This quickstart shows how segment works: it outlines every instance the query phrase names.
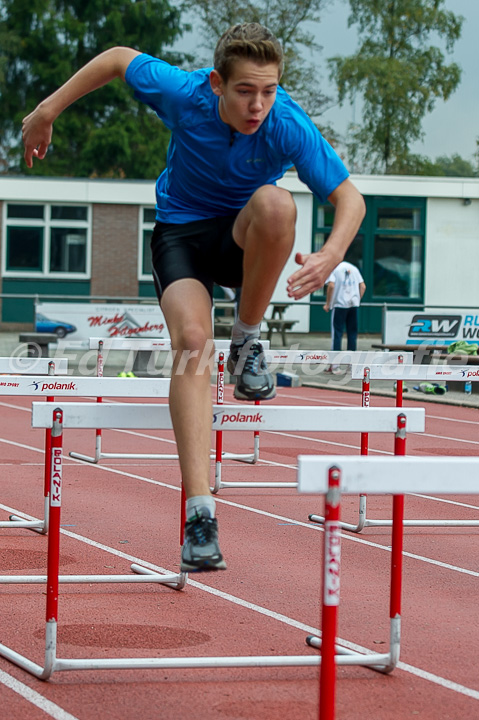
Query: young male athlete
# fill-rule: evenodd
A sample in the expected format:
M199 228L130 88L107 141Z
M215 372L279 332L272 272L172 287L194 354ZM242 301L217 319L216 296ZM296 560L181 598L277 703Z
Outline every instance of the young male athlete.
M219 548L214 500L209 489L212 402L210 385L212 362L204 364L204 352L213 357L213 332L211 316L213 282L231 288L242 287L238 318L233 330L228 370L237 376L234 396L240 400L269 399L275 396L274 383L264 360L259 327L281 272L294 245L296 210L292 195L274 184L294 164L299 176L322 202L329 200L335 207L335 221L329 240L320 252L295 257L300 268L288 279L287 294L296 301L321 287L335 266L342 260L364 216L364 200L349 180L343 163L298 105L279 86L283 65L282 46L264 26L253 23L233 26L217 42L213 68L187 72L127 47L115 47L97 56L24 119L23 132L26 165L32 167L33 158L44 159L51 139L53 122L73 101L119 77L133 88L136 98L152 107L172 133L165 170L156 183L156 224L152 238L153 278L175 352L171 383L170 407L187 502L187 519L181 565L183 571L227 568Z

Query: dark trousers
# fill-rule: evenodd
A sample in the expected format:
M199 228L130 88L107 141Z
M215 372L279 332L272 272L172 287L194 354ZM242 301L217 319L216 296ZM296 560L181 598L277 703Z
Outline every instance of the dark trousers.
M358 322L358 307L343 308L337 307L332 310L331 327L332 325L333 350L341 351L341 346L342 338L345 328L347 336L347 350L354 352L357 348Z

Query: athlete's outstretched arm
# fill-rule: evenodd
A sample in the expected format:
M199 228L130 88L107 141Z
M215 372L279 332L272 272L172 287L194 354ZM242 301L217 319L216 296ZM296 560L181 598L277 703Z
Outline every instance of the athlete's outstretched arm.
M35 110L23 119L22 132L25 150L24 157L27 167L32 167L34 157L40 159L44 158L51 140L54 121L67 107L83 96L105 85L117 77L124 79L127 67L133 59L140 53L133 49L125 47L114 47L100 54L82 68L54 93L40 103Z
M327 242L318 252L305 255L297 253L295 257L296 262L303 267L298 270L288 279L287 288L288 296L296 300L300 299L322 287L332 271L343 259L348 248L357 233L365 214L365 204L362 196L349 179L345 179L331 194L328 199L335 207L335 217L333 227Z

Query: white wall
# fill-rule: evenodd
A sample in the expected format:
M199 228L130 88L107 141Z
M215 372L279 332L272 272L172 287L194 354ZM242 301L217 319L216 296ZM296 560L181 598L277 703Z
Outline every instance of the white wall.
M430 306L437 305L463 307L471 306L479 308L479 200L473 198L470 205L464 205L464 200L459 198L429 198L427 205L427 221L425 271L425 305Z
M297 209L296 233L295 244L290 257L278 281L272 300L278 302L290 302L294 304L286 310L283 318L300 321L292 327L292 332L309 332L310 324L310 316L309 295L297 303L289 298L286 291L287 279L299 268L294 259L296 252L307 254L311 253L312 241L312 228L313 196L307 187L299 181L295 173L286 175L277 185L292 192ZM265 314L271 317L271 307Z

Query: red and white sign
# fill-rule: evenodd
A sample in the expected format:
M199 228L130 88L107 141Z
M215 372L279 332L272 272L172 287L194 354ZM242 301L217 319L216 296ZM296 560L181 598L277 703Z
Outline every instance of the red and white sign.
M36 330L57 334L60 339L68 336L68 340L87 340L93 336L108 338L169 338L165 318L158 304L120 304L70 303L42 302L36 304L35 313Z

